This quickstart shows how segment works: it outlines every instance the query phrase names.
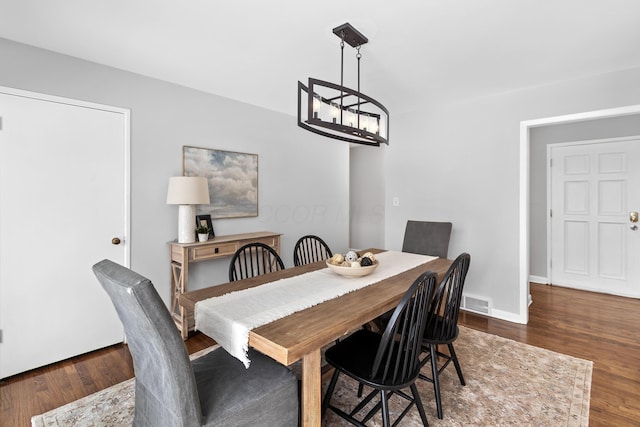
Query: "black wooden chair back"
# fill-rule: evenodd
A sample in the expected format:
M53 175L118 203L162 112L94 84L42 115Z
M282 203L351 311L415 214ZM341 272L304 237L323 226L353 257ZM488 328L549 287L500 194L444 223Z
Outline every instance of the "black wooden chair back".
M429 303L435 287L436 279L435 273L428 272L421 275L406 293L394 311L384 332L378 348L372 369L371 376L382 384L389 384L406 386L417 378L420 369L419 356L421 352L425 321L428 315Z
M425 330L427 335L426 339L445 343L450 342L456 339L458 334L458 318L464 284L470 263L470 255L467 253L462 253L456 259L445 274L433 298L430 309Z
M420 363L422 367L430 360L431 364L431 378L421 373L419 377L434 384L434 389L438 418L443 419L443 413L439 383L439 374L453 361L461 385L465 385L463 374L453 344L459 334L458 318L464 284L470 263L470 254L462 253L454 261L444 276L434 296L429 312L425 327L423 341L423 350L428 353ZM438 350L438 345L447 345L448 354ZM446 361L438 368L438 360Z
M250 243L239 248L233 256L230 262L229 273L229 282L257 276L281 270L285 268L282 260L276 251L272 247L262 243Z
M312 235L307 235L300 238L295 244L293 256L294 266L298 266L308 264L314 262L325 260L333 256L332 252L329 247L320 237Z
M426 318L428 314L429 305L437 280L436 274L428 271L417 278L407 291L394 311L382 335L367 329L361 329L340 341L325 352L325 360L335 368L334 372L323 401L323 412L330 409L341 417L356 425L363 425L382 408L383 425L390 426L388 399L394 393L406 399L409 403L392 425L395 425L406 415L414 404L418 409L423 425L428 426L426 415L415 382L418 377L421 365L419 360ZM361 397L362 386L366 385L374 389L349 413L330 403L340 373L344 373L359 382L358 397ZM359 420L354 417L378 394L381 400ZM408 387L411 391L411 395L401 390Z

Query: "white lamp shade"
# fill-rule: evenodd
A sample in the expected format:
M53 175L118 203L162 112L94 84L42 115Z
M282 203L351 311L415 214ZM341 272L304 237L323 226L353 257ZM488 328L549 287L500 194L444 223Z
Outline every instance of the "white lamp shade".
M210 202L208 185L206 177L191 177L182 176L178 177L171 177L169 181L166 204L188 205L209 204Z
M178 243L191 243L195 242L195 205L202 204L209 204L210 202L207 179L203 177L190 177L180 176L180 177L170 177L166 204L179 204L178 229Z

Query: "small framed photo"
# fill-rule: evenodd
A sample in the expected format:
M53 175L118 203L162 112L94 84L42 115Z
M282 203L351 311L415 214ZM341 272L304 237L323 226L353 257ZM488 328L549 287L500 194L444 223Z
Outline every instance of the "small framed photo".
M214 231L212 226L212 222L211 215L207 214L203 214L201 215L197 215L196 218L196 227L198 227L203 226L208 228L209 229L209 233L208 235L209 239L215 237Z

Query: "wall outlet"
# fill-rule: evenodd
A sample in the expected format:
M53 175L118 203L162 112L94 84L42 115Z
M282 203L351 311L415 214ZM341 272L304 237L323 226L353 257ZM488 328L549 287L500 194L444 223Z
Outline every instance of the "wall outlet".
M399 206L399 197L393 197L392 201L392 205L395 206Z

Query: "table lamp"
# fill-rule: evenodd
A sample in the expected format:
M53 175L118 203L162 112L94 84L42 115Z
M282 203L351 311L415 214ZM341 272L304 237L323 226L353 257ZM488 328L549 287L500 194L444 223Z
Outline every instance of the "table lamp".
M175 204L179 205L178 225L178 243L191 243L195 242L195 205L210 203L209 193L207 179L204 177L192 177L181 176L177 177L170 177L167 195L167 204Z

